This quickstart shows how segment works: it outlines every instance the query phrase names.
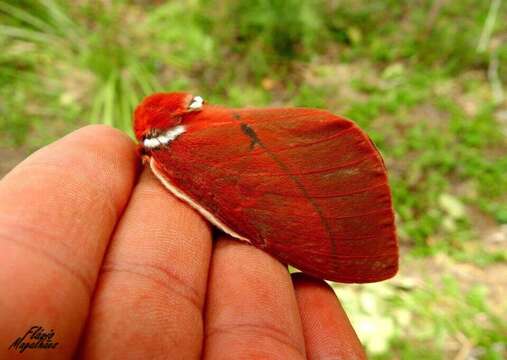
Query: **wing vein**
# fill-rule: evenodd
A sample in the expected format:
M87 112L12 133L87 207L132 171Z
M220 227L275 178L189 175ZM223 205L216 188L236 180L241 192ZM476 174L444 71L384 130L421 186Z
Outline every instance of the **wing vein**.
M390 207L386 207L386 208L377 209L377 210L365 213L335 217L324 217L328 220L340 220L344 219L355 218L371 215L389 211L390 213L391 209ZM270 211L268 210L258 208L250 208L250 209L268 212ZM310 217L309 215L305 215L299 214L301 215L297 215L298 218L303 217Z
M365 192L372 189L383 186L387 184L386 182L382 182L378 184L357 190L344 193L328 195L308 195L312 198L317 199L325 199L332 198L343 197L356 194ZM279 195L277 196L288 197L299 197L299 195L291 194L286 194L274 192L264 192L264 194Z

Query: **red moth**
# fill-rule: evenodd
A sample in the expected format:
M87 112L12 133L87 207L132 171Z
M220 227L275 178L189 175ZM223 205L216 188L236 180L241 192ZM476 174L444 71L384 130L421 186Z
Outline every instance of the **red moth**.
M148 157L152 171L170 192L193 207L212 223L234 238L248 242L269 253L278 259L316 277L342 282L375 282L392 277L398 270L398 253L391 197L385 169L381 156L367 136L352 122L323 110L301 108L233 109L205 104L201 97L183 93L158 93L145 98L135 111L135 134L141 145L143 154Z

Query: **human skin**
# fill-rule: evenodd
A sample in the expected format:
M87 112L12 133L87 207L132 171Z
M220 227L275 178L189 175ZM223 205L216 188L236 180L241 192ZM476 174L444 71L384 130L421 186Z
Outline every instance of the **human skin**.
M302 274L289 274L287 267L257 248L221 235L215 239L208 223L190 207L173 197L148 170L141 167L133 142L121 132L106 126L86 126L33 153L0 181L0 358L103 359L153 358L182 359L364 359L365 355L358 339L333 291L325 282ZM55 331L53 342L59 342L55 349L28 349L21 353L8 347L35 324Z

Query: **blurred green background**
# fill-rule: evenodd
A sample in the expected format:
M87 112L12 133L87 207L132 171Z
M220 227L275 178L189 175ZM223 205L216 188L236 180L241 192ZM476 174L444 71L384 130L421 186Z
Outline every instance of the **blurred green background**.
M98 1L15 0L0 2L0 176L37 148L86 123L107 123L131 133L131 112L143 96L159 90L182 90L203 96L207 101L232 106L301 106L325 108L353 119L371 135L385 157L393 190L402 254L400 275L387 282L368 285L338 285L334 286L372 359L503 359L507 350L507 144L507 3L497 0L304 0L258 0Z

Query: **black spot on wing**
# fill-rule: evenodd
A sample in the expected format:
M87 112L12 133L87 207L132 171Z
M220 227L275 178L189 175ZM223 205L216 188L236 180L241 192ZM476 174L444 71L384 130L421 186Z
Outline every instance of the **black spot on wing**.
M243 133L251 139L250 150L254 150L253 149L257 143L259 145L264 148L265 148L261 143L257 135L253 129L248 125L244 123L241 123L241 129Z

